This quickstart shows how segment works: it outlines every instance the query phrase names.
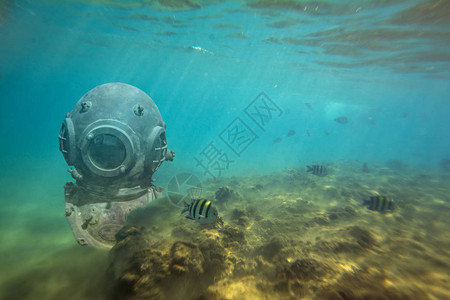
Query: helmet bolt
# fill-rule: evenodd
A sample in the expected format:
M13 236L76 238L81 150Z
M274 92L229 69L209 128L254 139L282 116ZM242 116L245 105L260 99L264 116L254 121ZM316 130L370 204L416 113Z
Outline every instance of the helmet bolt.
M138 104L134 106L134 111L135 115L139 116L143 116L144 114L144 108L139 104Z
M81 112L87 112L91 106L93 104L89 101L84 101L82 102L81 103Z

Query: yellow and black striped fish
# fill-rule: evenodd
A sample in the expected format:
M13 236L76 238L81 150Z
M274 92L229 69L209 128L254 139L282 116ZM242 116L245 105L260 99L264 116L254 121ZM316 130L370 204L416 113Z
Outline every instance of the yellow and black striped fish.
M322 177L327 175L327 168L325 166L319 165L314 165L310 166L307 166L307 171L305 172L310 172L315 175L318 176Z
M193 199L190 205L184 201L185 207L181 213L188 212L186 218L194 220L204 224L209 224L217 222L223 223L222 218L218 214L217 209L213 206L211 201L204 199Z
M374 211L383 212L391 212L395 209L395 204L393 200L383 196L372 196L364 203L368 205L367 208Z

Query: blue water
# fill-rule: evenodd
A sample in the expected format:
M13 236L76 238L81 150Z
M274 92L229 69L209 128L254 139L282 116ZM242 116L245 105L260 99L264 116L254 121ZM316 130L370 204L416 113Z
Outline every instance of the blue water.
M157 10L150 7L117 7L112 5L49 1L3 1L0 7L0 191L2 232L10 232L1 238L2 254L17 251L19 259L30 260L29 248L40 248L36 256L44 256L45 252L70 246L75 243L63 216L64 206L63 186L70 178L65 161L58 149L58 134L65 115L87 91L105 82L124 82L142 89L155 101L167 126L168 146L177 153L174 163L164 163L157 175L162 186L177 172L190 171L205 179L209 177L196 164L195 159L212 140L233 161L221 175L263 174L317 162L348 160L379 162L398 159L409 165L438 170L442 159L450 158L449 44L450 24L447 20L414 19L415 15L396 21L400 13L425 1L406 1L393 5L374 2L348 2L337 10L325 2L301 10L279 8L256 8L233 2L184 11ZM236 117L240 117L259 137L238 156L218 136ZM263 91L281 111L260 129L243 111ZM34 229L31 220L40 220L44 230ZM350 120L344 125L333 120L344 115ZM285 136L290 130L296 131L292 137ZM336 54L338 46L346 49Z

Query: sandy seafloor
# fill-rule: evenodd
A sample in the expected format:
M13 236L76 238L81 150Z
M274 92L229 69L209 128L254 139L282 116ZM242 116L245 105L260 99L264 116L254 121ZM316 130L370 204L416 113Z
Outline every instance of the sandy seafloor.
M50 256L2 280L2 299L450 299L450 173L410 167L394 161L387 164L369 164L370 173L362 173L360 161L344 161L330 164L328 176L322 177L307 174L303 167L257 177L233 177L204 182L202 197L213 200L224 220L224 227L206 226L185 218L167 197L156 200L147 207L134 212L129 218L129 223L117 236L118 244L109 252L74 246ZM377 194L394 198L399 208L392 213L380 213L366 209L362 204L364 199Z

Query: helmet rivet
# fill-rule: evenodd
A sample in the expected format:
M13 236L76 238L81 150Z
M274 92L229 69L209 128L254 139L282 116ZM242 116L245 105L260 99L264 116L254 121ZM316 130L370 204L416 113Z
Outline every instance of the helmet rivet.
M89 101L85 101L81 102L81 108L80 112L87 112L91 106L93 104Z
M135 114L135 115L139 116L143 116L144 114L144 109L140 104L136 104L133 109L133 110Z

